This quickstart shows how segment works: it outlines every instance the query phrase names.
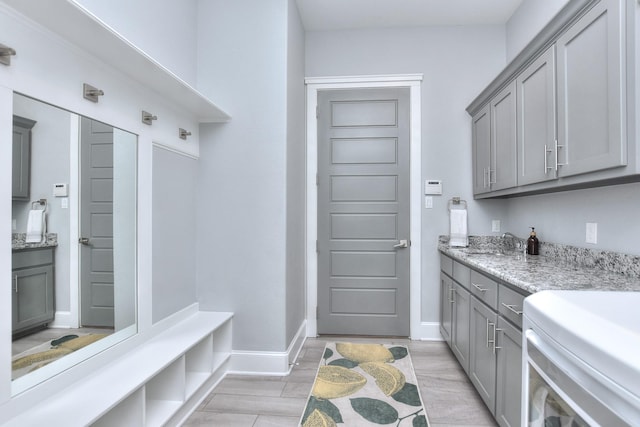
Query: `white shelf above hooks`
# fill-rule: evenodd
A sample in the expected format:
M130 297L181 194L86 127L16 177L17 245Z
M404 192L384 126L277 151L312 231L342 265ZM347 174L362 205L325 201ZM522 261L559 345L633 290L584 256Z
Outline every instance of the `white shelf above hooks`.
M70 0L27 1L23 0L1 0L5 4L39 24L62 37L106 63L118 69L141 84L162 94L176 106L193 113L200 123L228 122L232 117L191 86L112 29L80 5Z

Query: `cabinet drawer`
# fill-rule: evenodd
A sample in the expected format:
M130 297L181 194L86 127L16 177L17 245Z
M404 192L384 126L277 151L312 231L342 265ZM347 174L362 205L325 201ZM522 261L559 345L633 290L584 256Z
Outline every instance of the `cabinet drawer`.
M440 257L440 267L441 271L442 271L448 275L451 276L453 275L453 259L445 255L441 254Z
M522 320L523 302L526 296L502 284L499 289L499 304L498 308L500 315L513 323L521 329L522 327Z
M478 299L486 304L493 309L497 311L498 293L498 283L484 275L473 270L471 270L470 277L471 284L470 289L471 293Z
M470 281L471 283L470 277L471 269L463 264L454 261L453 266L453 278L461 285L468 290L470 289Z
M42 249L37 249L18 251L12 252L12 270L16 269L35 266L49 264L53 263L53 248L44 248Z

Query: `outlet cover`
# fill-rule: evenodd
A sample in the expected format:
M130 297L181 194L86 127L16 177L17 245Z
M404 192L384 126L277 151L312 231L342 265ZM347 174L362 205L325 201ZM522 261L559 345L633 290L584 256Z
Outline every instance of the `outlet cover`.
M501 224L500 220L492 220L492 232L500 232L501 230Z
M597 223L586 223L586 243L593 244L597 244Z

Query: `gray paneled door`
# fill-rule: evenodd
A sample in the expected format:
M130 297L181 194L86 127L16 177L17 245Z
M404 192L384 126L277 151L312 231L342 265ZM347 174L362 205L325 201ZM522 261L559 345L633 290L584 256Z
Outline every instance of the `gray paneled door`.
M409 336L409 250L406 246L409 242L409 89L397 88L319 91L318 96L318 318L317 329L319 334L377 335Z
M80 257L81 325L86 326L114 327L113 224L113 130L111 126L85 118L81 118L81 160L80 233Z

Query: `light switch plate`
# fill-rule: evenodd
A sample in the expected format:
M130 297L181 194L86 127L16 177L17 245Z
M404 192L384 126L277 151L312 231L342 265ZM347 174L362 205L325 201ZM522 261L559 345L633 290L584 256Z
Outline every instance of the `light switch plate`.
M433 207L433 197L431 196L425 196L425 208L428 209L432 209Z
M593 244L597 244L597 223L586 223L586 243Z

